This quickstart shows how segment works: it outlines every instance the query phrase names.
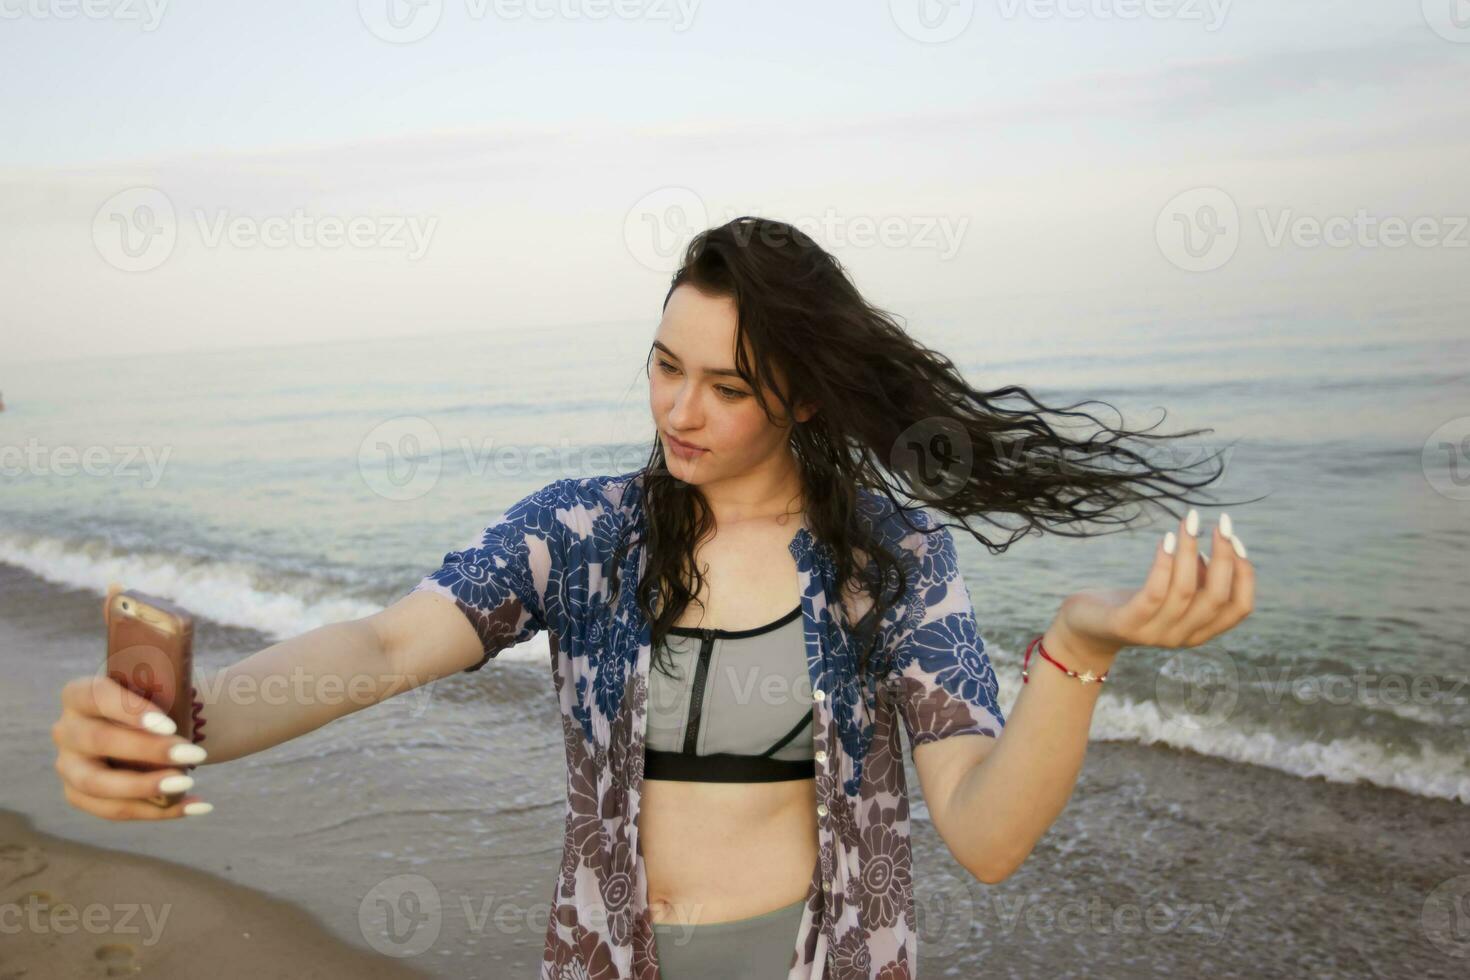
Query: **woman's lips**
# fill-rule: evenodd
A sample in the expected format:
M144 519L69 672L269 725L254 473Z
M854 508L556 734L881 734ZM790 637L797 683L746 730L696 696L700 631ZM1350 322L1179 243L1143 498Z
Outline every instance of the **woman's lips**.
M709 450L682 441L665 432L665 437L668 442L670 450L680 457L691 459L696 458Z

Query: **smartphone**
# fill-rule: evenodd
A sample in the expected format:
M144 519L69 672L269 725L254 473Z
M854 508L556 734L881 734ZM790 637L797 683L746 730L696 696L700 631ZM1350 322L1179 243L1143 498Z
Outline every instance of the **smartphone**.
M193 618L186 610L157 596L112 585L104 604L107 645L104 670L109 678L153 702L177 725L177 734L188 740L193 740L192 661ZM108 758L107 763L115 768L151 771L160 767ZM180 802L184 793L151 796L148 801L163 808Z

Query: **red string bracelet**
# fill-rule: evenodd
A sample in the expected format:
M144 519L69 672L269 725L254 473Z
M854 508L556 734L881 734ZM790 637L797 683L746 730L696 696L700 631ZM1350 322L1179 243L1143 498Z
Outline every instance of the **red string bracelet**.
M1029 672L1028 667L1031 654L1033 649L1039 650L1042 658L1053 664L1069 676L1076 678L1083 684L1088 684L1093 682L1102 683L1106 681L1109 672L1105 671L1101 676L1093 674L1090 670L1079 673L1068 668L1052 657L1046 650L1042 641L1042 635L1038 635L1027 647L1022 669L1023 683L1029 683Z

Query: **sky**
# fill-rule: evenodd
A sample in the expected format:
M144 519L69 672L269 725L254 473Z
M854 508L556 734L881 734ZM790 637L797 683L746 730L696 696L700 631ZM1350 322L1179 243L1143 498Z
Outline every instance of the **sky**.
M1262 317L1352 318L1391 333L1408 322L1465 320L1470 278L1470 0L799 0L333 0L329 2L182 3L165 0L0 0L0 368L41 360L616 322L655 323L680 248L694 231L748 213L790 220L838 255L868 299L918 324L942 320L991 331L1114 330L1131 319L1176 319L1194 329Z

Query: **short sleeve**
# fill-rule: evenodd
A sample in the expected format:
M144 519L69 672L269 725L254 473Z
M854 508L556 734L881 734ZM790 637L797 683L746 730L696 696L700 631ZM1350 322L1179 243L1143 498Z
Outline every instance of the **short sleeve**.
M562 521L566 511L570 480L554 482L516 502L461 548L447 553L440 567L424 576L407 594L430 590L453 601L473 626L482 644L484 657L465 672L476 671L503 649L525 642L550 626L563 611L547 601L550 583L559 579L564 570L569 527Z
M998 682L979 629L971 600L958 564L954 540L947 526L920 536L914 566L908 571L917 580L910 583L911 606L900 622L903 627L896 640L890 683L912 747L961 734L984 734L998 737L1006 722L998 703Z

